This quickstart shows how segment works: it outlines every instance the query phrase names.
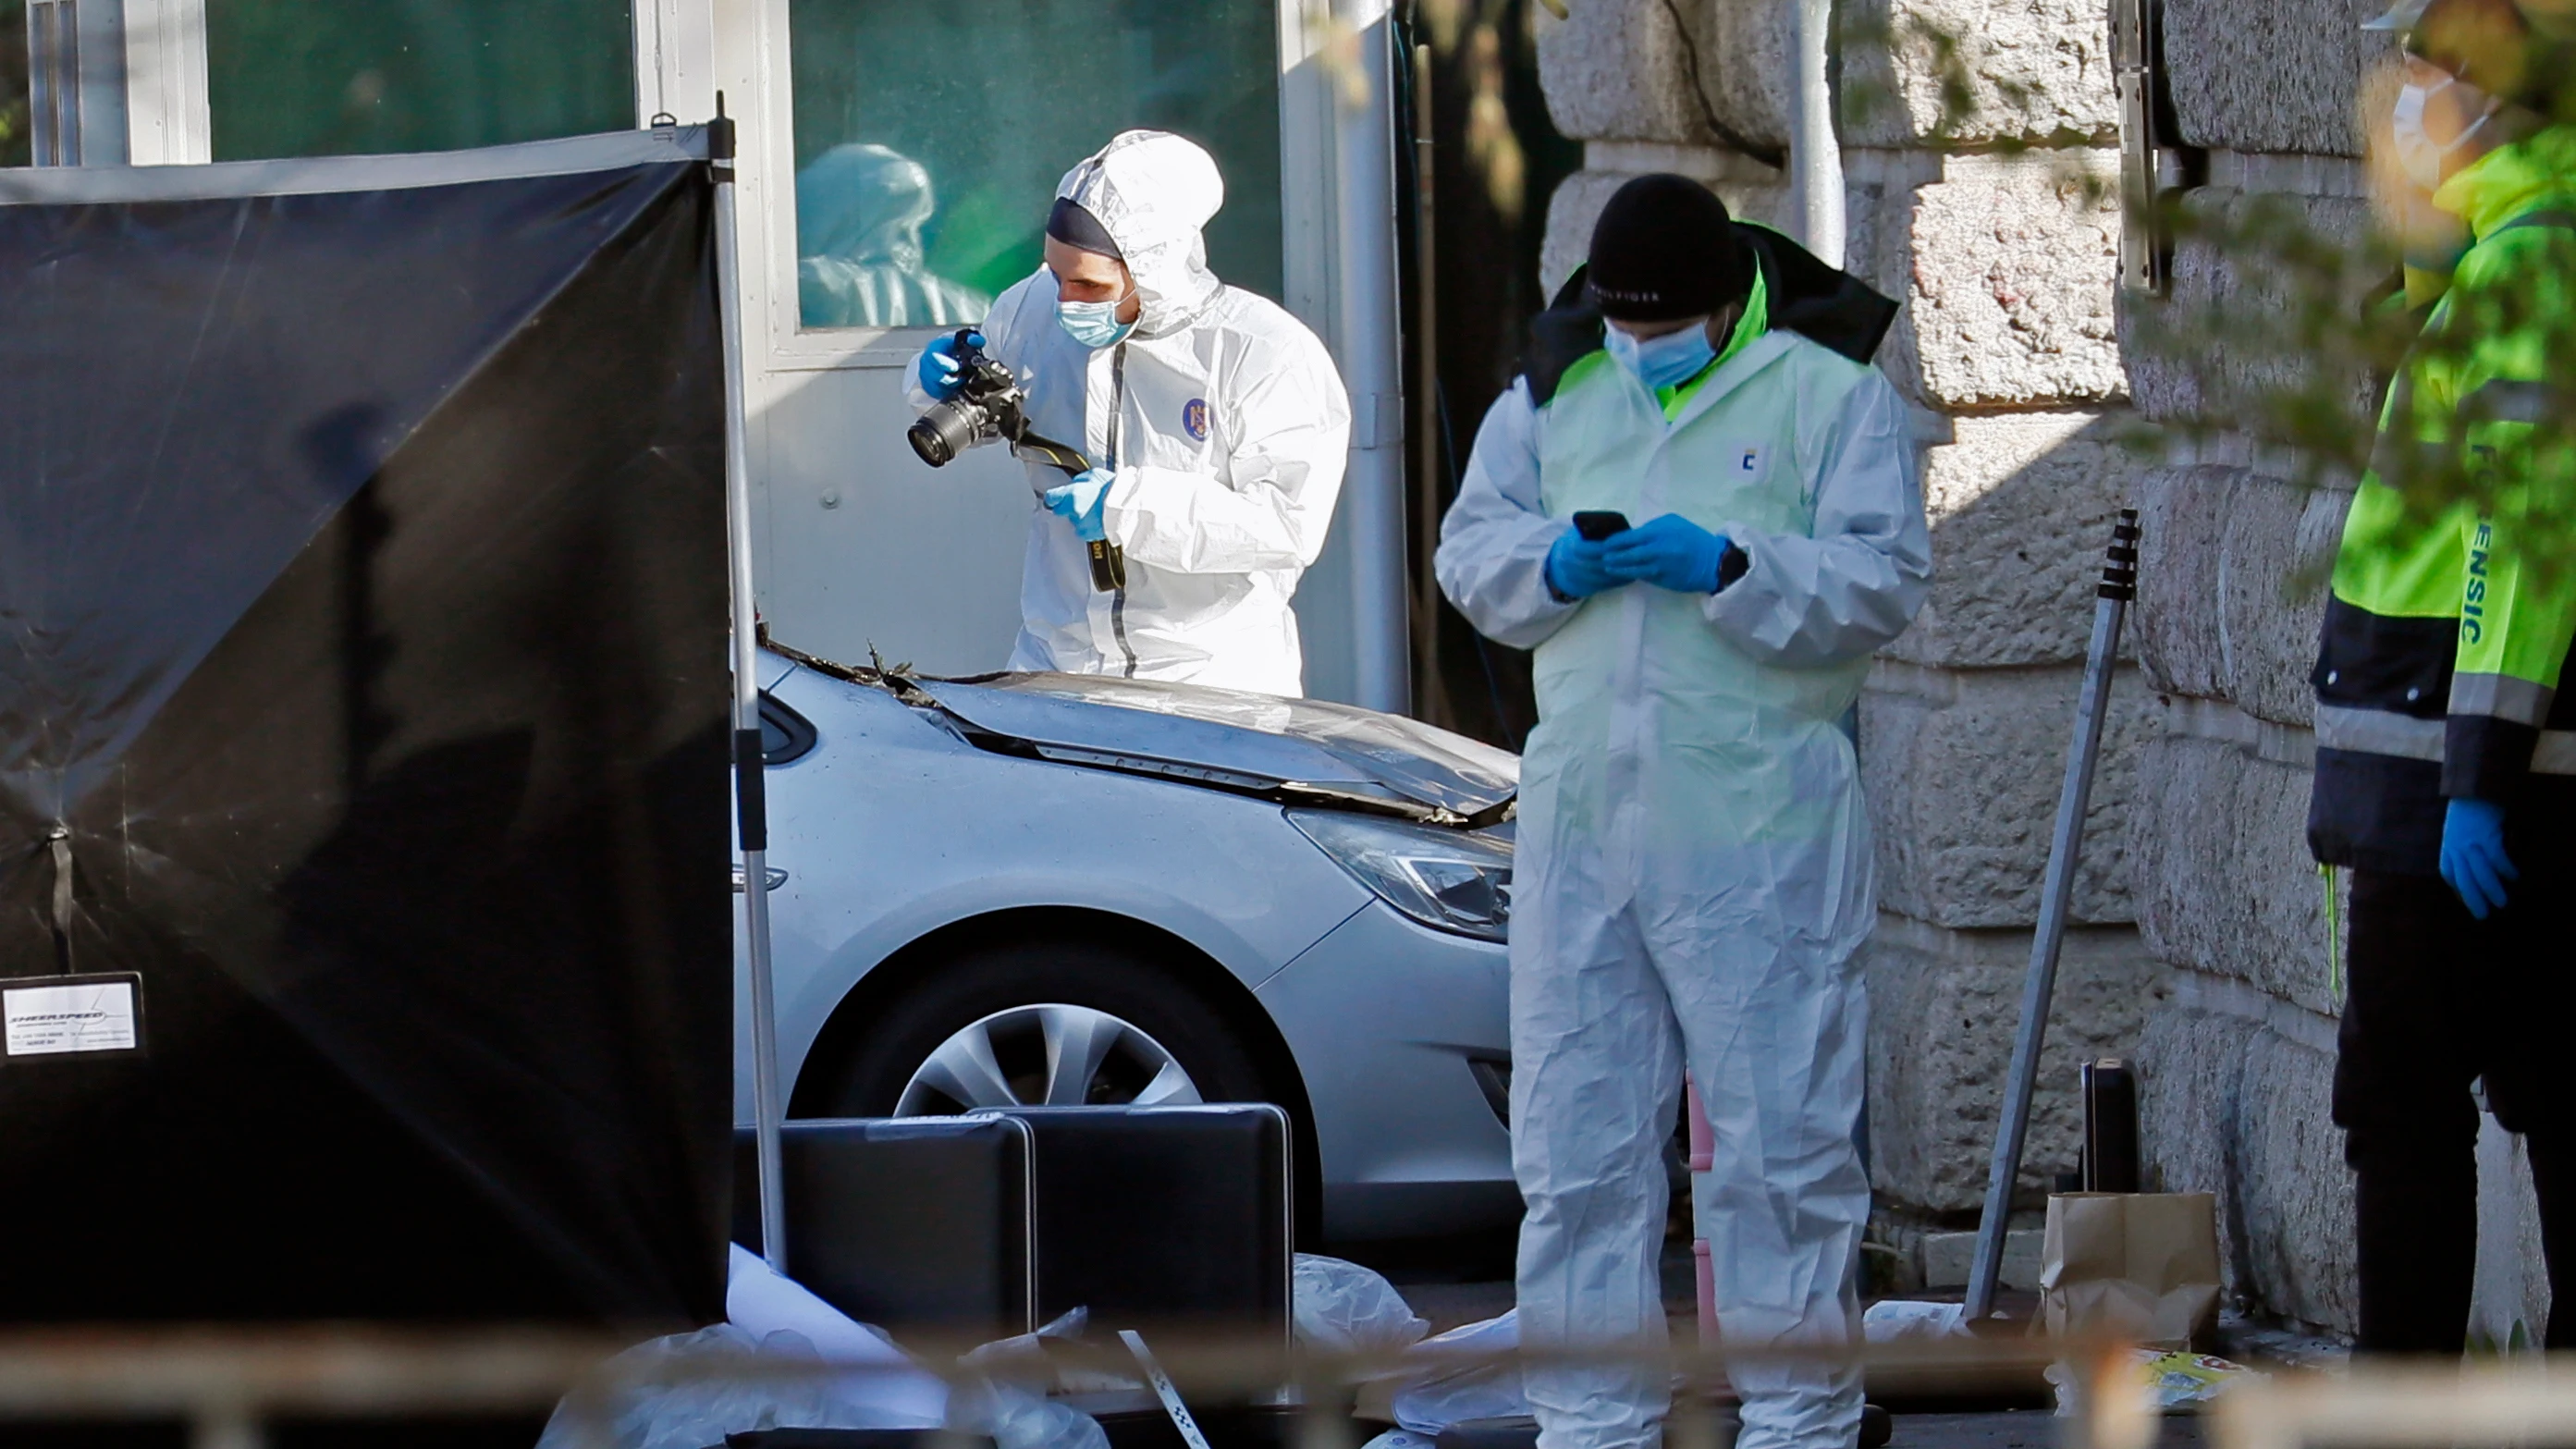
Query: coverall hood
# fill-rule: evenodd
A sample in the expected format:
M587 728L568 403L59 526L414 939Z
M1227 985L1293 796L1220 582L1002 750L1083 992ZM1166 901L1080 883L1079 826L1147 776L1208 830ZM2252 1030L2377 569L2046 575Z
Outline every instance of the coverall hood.
M1144 337L1161 336L1189 323L1217 296L1221 283L1207 267L1202 229L1224 203L1224 183L1211 155L1195 143L1171 133L1142 129L1123 132L1064 175L1055 194L1082 206L1109 232L1133 278L1140 301L1137 330Z

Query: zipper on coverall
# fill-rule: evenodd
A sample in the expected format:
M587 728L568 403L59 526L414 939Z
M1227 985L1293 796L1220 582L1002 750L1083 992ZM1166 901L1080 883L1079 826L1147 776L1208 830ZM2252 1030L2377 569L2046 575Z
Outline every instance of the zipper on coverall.
M1120 341L1113 354L1113 398L1106 434L1107 467L1114 473L1117 466L1121 420L1123 413L1123 373L1126 342ZM1122 584L1114 590L1111 603L1113 634L1124 660L1122 677L1133 678L1137 673L1138 659L1127 637L1124 621L1124 609L1127 599L1127 588Z

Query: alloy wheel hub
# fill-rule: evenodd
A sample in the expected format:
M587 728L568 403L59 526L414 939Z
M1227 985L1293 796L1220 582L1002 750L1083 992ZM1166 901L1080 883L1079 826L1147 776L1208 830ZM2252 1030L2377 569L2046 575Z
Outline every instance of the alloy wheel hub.
M896 1116L946 1115L971 1109L1045 1105L1162 1105L1201 1102L1197 1086L1168 1050L1137 1026L1109 1013L1069 1004L1047 1003L1010 1008L985 1017L952 1034L911 1074L896 1105Z

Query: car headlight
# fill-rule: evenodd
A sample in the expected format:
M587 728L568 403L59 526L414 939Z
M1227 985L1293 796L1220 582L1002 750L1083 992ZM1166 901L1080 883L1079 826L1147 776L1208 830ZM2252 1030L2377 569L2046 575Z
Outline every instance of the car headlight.
M1293 810L1286 812L1291 823L1376 895L1406 915L1431 927L1492 941L1505 939L1513 850L1510 839L1489 833L1427 827L1351 813Z

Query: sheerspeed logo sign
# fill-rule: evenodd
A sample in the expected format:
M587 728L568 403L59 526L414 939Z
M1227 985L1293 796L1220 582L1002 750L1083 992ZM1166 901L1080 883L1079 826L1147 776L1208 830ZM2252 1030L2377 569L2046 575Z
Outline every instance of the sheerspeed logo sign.
M5 1054L10 1059L45 1057L98 1052L132 1052L141 1049L139 979L129 973L110 976L23 978L0 984L0 1020L5 1020Z

